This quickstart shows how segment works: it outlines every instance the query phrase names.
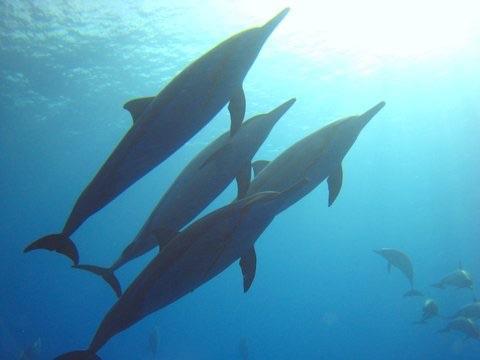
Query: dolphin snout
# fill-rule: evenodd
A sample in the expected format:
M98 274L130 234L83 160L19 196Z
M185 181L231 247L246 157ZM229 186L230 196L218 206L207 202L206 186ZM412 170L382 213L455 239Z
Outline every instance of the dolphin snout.
M363 117L364 117L366 121L370 120L374 116L385 106L385 102L383 101L382 101L370 109L365 112L362 116Z
M290 9L288 8L286 8L283 10L273 18L264 25L263 28L264 29L267 31L267 35L271 35L270 34L283 19L286 16Z
M279 106L270 112L270 116L271 115L277 120L281 118L290 108L295 102L296 100L296 98L292 98Z

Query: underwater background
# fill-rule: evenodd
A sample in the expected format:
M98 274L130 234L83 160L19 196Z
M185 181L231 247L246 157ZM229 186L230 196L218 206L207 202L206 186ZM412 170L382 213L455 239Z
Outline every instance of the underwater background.
M335 119L362 113L383 99L387 106L368 124L343 162L344 182L339 197L329 209L326 183L278 216L257 242L257 274L251 289L244 295L240 268L237 263L200 288L111 339L98 354L104 359L151 359L149 340L155 330L158 335L158 359L240 359L246 347L250 359L479 359L480 342L453 333L435 334L446 322L437 318L422 326L411 324L421 317L422 298L402 298L410 284L396 268L388 275L385 261L371 250L389 246L409 253L414 265L416 287L438 302L441 314L449 315L473 299L470 290L439 290L429 286L462 264L480 285L480 189L479 185L480 85L480 26L476 1L460 1L456 3L364 1L215 1L4 1L0 3L0 280L0 359L18 359L19 353L40 338L42 343L35 358L50 359L64 352L87 347L99 323L116 298L103 281L85 272L72 270L66 258L46 252L21 253L25 246L41 235L60 230L77 197L131 125L130 114L121 107L131 98L154 95L189 63L232 34L263 23L287 5L291 11L270 37L244 81L248 117L268 111L294 96L297 102L275 127L254 159L272 160L292 144ZM83 262L109 265L134 237L161 196L190 159L230 126L226 107L210 123L177 152L92 217L74 234ZM125 289L157 251L128 264L117 273ZM237 194L233 183L203 214L229 203Z

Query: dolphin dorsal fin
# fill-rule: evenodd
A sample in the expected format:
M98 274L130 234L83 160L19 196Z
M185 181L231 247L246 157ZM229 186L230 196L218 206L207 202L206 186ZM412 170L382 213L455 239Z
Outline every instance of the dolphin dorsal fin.
M242 166L242 167L236 177L237 187L237 200L239 200L245 197L248 191L249 185L250 187L251 173L251 167L250 163L245 164L247 165Z
M271 161L263 160L259 160L252 163L253 173L254 171L254 177L256 177L270 162Z
M132 117L133 122L135 123L141 116L145 110L150 104L154 99L156 97L142 97L144 98L139 98L131 100L124 104L123 108L129 111Z
M248 291L254 279L256 270L256 255L254 247L252 246L245 255L240 258L240 265L242 272L243 276L243 280L244 294Z

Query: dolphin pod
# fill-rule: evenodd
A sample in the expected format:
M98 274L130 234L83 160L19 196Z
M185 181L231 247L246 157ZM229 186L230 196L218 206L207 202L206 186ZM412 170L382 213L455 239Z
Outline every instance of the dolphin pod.
M70 352L60 356L58 359L98 359L96 354L108 341L112 337L136 323L146 316L172 303L200 286L217 275L237 260L239 260L243 276L243 290L248 291L254 279L256 266L256 257L253 245L275 217L279 213L304 196L331 174L332 169L338 169L344 157L367 122L383 107L385 103L380 103L362 115L344 119L328 125L292 146L263 169L252 182L246 195L194 222L167 243L160 252L138 276L121 296L103 319L87 350ZM302 165L288 172L277 172L284 167L280 164L293 160ZM275 190L260 191L261 187L271 187L282 178ZM333 141L343 140L342 146L333 146Z
M299 183L283 193L270 191L255 194L234 202L207 215L189 226L167 244L163 249L136 278L105 316L87 350L68 353L56 358L66 360L98 358L95 354L110 338L131 326L146 316L174 302L217 275L250 249L258 237L265 229L264 224L270 222L271 218L289 197L291 192L295 192L305 184Z
M390 274L392 265L393 266L399 269L405 276L409 281L411 289L404 294L405 297L414 296L423 296L423 294L414 288L414 275L413 266L409 256L399 250L387 248L383 248L379 250L374 250L374 252L378 254L387 260L387 269Z
M61 233L42 237L25 248L24 252L40 249L55 251L69 257L76 266L79 260L77 248L70 237L91 215L100 210L130 186L171 155L208 123L228 102L231 116L230 135L234 135L240 127L245 113L245 98L242 86L244 79L266 40L288 12L287 7L264 25L238 33L218 45L184 69L156 96L136 99L127 102L124 106L132 115L133 125L77 200L69 217Z
M156 246L164 247L186 225L210 204L228 185L236 177L238 188L238 197L243 197L248 189L251 175L251 160L270 132L279 119L283 116L294 103L296 99L291 99L268 113L256 116L243 123L241 127L233 137L226 133L217 138L194 158L178 176L159 202L140 231L110 268L105 269L97 266L87 265L78 265L77 268L88 270L103 277L111 286L119 297L121 293L120 285L113 272L129 261L142 255Z

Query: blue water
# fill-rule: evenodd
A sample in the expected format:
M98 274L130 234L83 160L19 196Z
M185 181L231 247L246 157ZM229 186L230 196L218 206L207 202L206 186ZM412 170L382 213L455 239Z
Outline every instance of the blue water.
M454 8L415 6L410 1L391 9L372 1L354 5L344 1L330 8L327 3L270 1L257 6L251 1L127 1L114 5L110 2L8 1L0 3L0 238L2 243L0 269L0 359L14 359L38 338L42 340L37 359L49 359L64 352L87 347L101 319L116 299L110 288L89 273L72 270L66 257L40 251L22 255L23 248L34 239L61 229L77 197L131 125L130 116L121 106L134 97L155 95L176 73L216 44L238 31L261 24L288 4L293 10L268 40L245 80L247 118L269 110L294 96L299 100L277 125L255 158L271 160L302 137L338 118L359 114L384 99L386 107L367 125L343 162L344 184L336 203L328 209L325 183L276 218L257 243L257 274L250 292L243 294L241 273L237 264L184 298L154 314L114 338L98 353L104 359L151 359L147 346L153 329L158 333L158 359L240 359L243 342L252 359L478 359L480 352L480 341L463 341L461 334L435 334L446 323L438 318L421 327L411 324L421 317L422 299L403 299L409 283L396 268L388 275L385 261L371 251L379 247L395 247L411 255L418 288L437 301L443 314L450 314L473 298L469 290L440 290L429 287L461 263L476 279L480 279L480 204L478 147L480 130L480 26L473 20L476 3L464 1ZM133 238L165 190L191 158L229 126L229 115L225 108L209 124L176 153L89 220L74 234L83 262L109 265ZM117 272L124 288L153 257L153 252ZM232 184L204 213L228 203L236 194Z

